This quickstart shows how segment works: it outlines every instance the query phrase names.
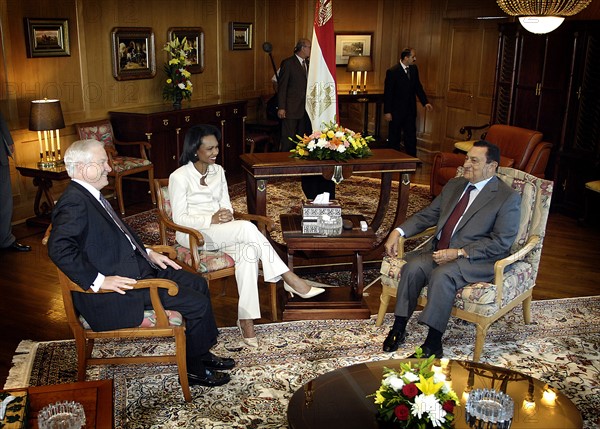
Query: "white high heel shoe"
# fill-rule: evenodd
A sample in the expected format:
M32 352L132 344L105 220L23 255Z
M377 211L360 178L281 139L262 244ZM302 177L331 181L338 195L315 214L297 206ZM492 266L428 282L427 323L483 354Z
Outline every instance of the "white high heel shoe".
M310 290L304 294L302 294L297 291L285 282L284 283L284 290L290 293L290 296L293 298L294 295L297 295L304 299L309 299L318 295L326 291L325 290L325 289L318 287L313 287L311 286Z
M239 320L237 320L237 326L239 330L242 337L244 343L249 346L254 348L258 348L259 347L259 343L258 342L257 337L249 337L251 338L244 337L244 333Z

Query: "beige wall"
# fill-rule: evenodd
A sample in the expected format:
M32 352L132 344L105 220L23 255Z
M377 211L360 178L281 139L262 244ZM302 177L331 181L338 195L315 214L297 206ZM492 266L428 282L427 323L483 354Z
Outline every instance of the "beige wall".
M205 72L192 75L195 100L248 99L250 116L257 96L272 92L270 81L273 72L269 57L262 49L262 43L267 40L273 44L273 56L277 64L291 53L296 40L301 37L311 37L314 0L138 0L0 0L2 48L0 52L0 108L9 122L17 147L16 161L18 165L35 162L37 155L36 134L27 130L30 100L44 98L60 98L67 127L61 131L62 140L67 144L75 139L72 123L105 117L109 110L163 103L161 89L164 81L162 67L167 57L163 50L169 27L202 27L205 34ZM386 70L398 60L399 52L406 46L416 47L421 79L435 110L427 115L419 108L418 125L421 157L427 161L433 152L451 147L452 141L459 138L458 129L466 123L483 122L489 117L496 50L496 21L475 21L476 16L497 16L501 14L494 0L334 0L334 31L372 32L374 69L368 76L368 90L382 89ZM153 79L118 81L112 77L111 30L115 27L152 27L155 36L157 73ZM70 57L26 58L23 17L69 19ZM32 202L35 191L30 179L22 178L14 171L15 220L32 215ZM253 50L229 51L229 23L233 21L253 23ZM338 86L341 91L350 88L350 74L342 67L337 67ZM591 4L581 15L585 19L598 19L600 7Z

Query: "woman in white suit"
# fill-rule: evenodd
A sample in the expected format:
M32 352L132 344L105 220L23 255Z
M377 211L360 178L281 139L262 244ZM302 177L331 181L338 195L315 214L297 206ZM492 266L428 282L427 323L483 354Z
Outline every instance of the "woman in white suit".
M235 275L239 293L238 314L238 325L245 344L255 348L259 345L254 332L253 320L261 317L258 290L258 268L261 261L265 280L271 282L283 278L285 290L292 294L296 294L303 298L310 298L322 293L325 289L311 287L303 280L293 273L279 257L269 242L251 222L240 220L234 220L224 169L216 163L219 150L220 131L212 125L196 125L187 132L180 161L181 167L170 175L169 184L169 192L174 223L197 229L204 235L206 250L223 250L235 260ZM179 244L189 247L189 238L187 234L177 232L176 239Z

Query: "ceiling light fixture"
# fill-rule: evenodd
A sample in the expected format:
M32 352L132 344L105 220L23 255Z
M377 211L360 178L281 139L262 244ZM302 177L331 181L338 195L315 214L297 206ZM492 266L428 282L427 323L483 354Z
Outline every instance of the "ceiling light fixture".
M533 33L540 34L548 33L554 30L560 26L566 16L572 16L580 12L590 4L592 0L497 0L499 7L510 16L518 16L521 24L525 29Z

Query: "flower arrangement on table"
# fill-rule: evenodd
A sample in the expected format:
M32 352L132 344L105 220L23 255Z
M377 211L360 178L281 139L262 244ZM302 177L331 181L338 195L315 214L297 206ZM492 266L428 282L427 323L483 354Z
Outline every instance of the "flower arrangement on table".
M296 135L298 141L291 139L297 146L290 151L292 157L304 159L315 159L322 160L333 159L337 161L343 161L354 158L365 158L372 154L370 149L368 143L375 140L371 135L365 137L360 134L332 122L325 124L323 129L314 131L311 135L302 137Z
M400 370L385 368L382 383L379 389L372 395L378 408L378 419L385 422L389 422L400 428L423 429L427 427L437 427L448 429L452 427L454 418L454 408L460 404L456 393L446 384L444 373L432 371L432 366L435 355L423 360L416 363L406 362L400 364ZM420 356L422 352L418 347L415 355Z
M192 64L188 58L193 48L188 42L185 36L180 42L179 38L175 37L162 48L169 54L169 61L163 66L167 77L163 90L163 100L172 100L176 103L180 103L183 98L190 100L193 89L190 79L191 74L186 67Z

